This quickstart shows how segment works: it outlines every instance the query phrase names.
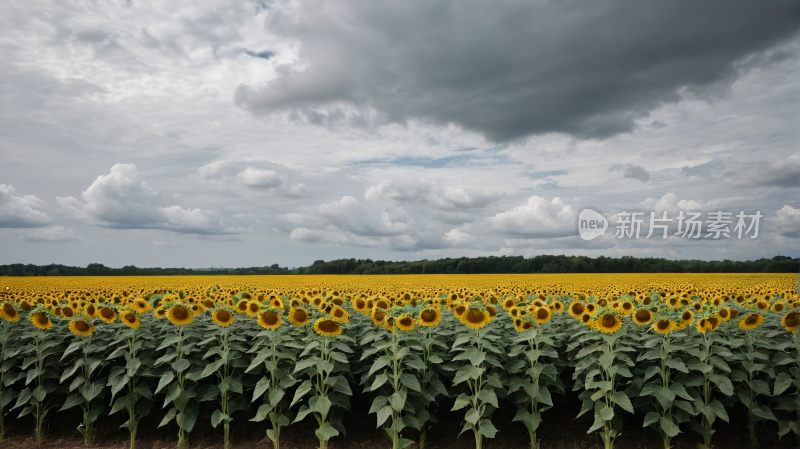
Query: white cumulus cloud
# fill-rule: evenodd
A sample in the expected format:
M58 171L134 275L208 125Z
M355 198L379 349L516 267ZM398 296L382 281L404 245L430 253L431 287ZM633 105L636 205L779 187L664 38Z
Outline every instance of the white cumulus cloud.
M0 228L27 228L44 226L50 224L52 221L47 214L37 209L46 207L46 203L39 198L33 195L19 195L19 192L11 185L0 184Z

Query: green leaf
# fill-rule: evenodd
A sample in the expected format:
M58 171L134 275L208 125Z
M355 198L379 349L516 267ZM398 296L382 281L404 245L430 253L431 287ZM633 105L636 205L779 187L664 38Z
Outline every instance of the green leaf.
M478 426L478 432L482 435L488 438L494 438L497 432L497 430L494 426L489 419L483 419Z
M462 393L456 399L453 407L450 411L455 411L465 407L471 403L471 400L466 394Z
M182 359L172 363L171 366L176 372L180 373L187 369L192 364L186 359Z
M677 383L672 383L669 388L672 391L678 396L689 401L693 401L694 399L693 397L686 392L685 388L681 384Z
M386 405L380 409L377 415L377 427L380 427L388 418L392 416L392 412L393 410L391 406L390 405Z
M371 391L375 391L381 386L388 381L388 378L386 374L382 374L378 376L376 376L376 377L370 388Z
M157 387L154 393L155 394L156 394L163 388L169 384L174 378L174 374L170 371L168 371L162 375L160 379Z
M717 417L721 419L726 422L730 422L726 411L724 407L718 400L714 399L710 404L711 407L714 411Z
M380 358L376 359L369 371L368 375L370 375L370 376L380 369L385 367L388 366L389 360L385 357L378 357Z
M339 435L339 432L329 423L325 423L324 427L316 430L315 433L318 439L322 441L326 441L334 437Z
M222 411L218 409L216 410L215 410L211 417L211 423L212 427L216 428L219 423L230 418L229 417L228 415L221 412Z
M685 364L679 359L675 358L671 358L666 361L666 365L676 370L686 373L690 372L689 371Z
M421 388L419 383L416 377L409 373L403 372L400 377L400 381L401 381L403 385L412 390L419 392L421 392Z
M643 426L641 427L646 427L660 420L660 415L656 412L650 411L652 412L648 412L644 419Z
M295 393L292 403L291 402L290 407L297 403L306 394L312 389L312 384L310 380L306 380L298 387Z
M764 419L768 419L774 421L778 421L773 413L768 407L764 405L760 405L759 407L751 410L754 415L760 417Z
M671 437L677 436L680 432L678 426L675 425L672 420L666 417L660 417L660 425L665 434Z
M402 411L405 404L405 399L397 392L393 393L388 399L391 406L394 410L398 412Z
M494 391L490 389L484 389L480 391L478 396L480 400L484 402L484 403L488 403L495 407L495 408L499 408L497 397Z
M74 394L67 397L65 402L59 410L60 411L68 410L73 407L84 403L84 398L79 394Z
M221 366L226 362L223 358L209 364L205 367L200 375L201 379L205 378L218 371Z
M618 405L626 411L631 413L635 413L634 412L633 406L628 396L624 392L618 391L612 395L612 400Z
M605 423L603 419L599 414L595 414L594 417L595 418L593 424L587 432L587 434L589 434L603 427Z
M793 382L793 378L785 372L780 372L775 380L774 389L774 395L777 396L781 394L785 391L791 386Z
M613 419L614 415L614 412L612 407L608 407L607 405L603 404L599 410L598 413L601 418L605 421L609 421Z
M177 412L177 408L173 407L167 412L167 413L162 420L158 427L161 427L165 425L171 421L175 416Z
M189 408L176 415L176 421L185 431L190 432L195 424L197 417L195 409Z
M470 408L466 413L465 417L465 421L473 425L477 423L480 418L480 414L478 410L474 408Z

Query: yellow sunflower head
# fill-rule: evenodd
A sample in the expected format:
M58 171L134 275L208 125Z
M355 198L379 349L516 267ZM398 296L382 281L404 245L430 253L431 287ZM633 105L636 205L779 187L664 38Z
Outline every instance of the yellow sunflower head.
M619 330L622 324L621 320L612 314L602 314L596 321L595 328L605 333L614 333Z
M234 322L234 318L233 314L224 308L221 308L214 311L212 315L212 321L216 324L222 327L226 327L230 325Z
M193 322L194 317L190 309L183 305L177 304L169 308L167 312L167 317L172 324L177 325L185 325L189 324Z
M334 305L329 312L330 318L338 323L347 323L350 319L350 315L345 309L338 305Z
M571 316L575 317L573 318L579 319L584 312L585 309L582 303L578 302L574 302L572 303L571 303L568 309Z
M280 327L282 323L281 315L269 310L259 316L258 323L262 327L266 329L275 329Z
M488 311L486 311L476 308L470 308L462 313L460 316L460 321L464 324L474 329L480 329L491 321L491 317Z
M798 325L800 325L800 313L796 312L790 312L783 317L781 323L787 331L792 331L790 332L796 333L798 329Z
M662 319L657 321L653 324L653 328L657 333L667 334L671 332L677 328L677 323L666 319Z
M141 323L138 317L134 312L130 311L125 311L120 314L120 319L126 326L130 328L135 329L139 327Z
M764 316L758 313L750 313L742 319L739 323L739 328L743 329L748 330L754 329L764 322Z
M260 315L261 313L261 303L257 300L253 299L253 300L248 301L246 314L249 316L255 317Z
M405 313L397 317L397 328L403 331L410 331L414 329L416 325L415 321L409 314Z
M240 313L248 313L249 307L248 300L244 299L242 299L237 303L236 308L237 312Z
M112 309L108 307L101 307L98 312L98 317L102 320L108 324L115 323L117 316L116 312ZM64 309L62 309L62 314L64 313Z
M92 325L80 319L76 319L69 322L69 330L74 334L80 336L88 336L92 334Z
M8 303L4 303L2 309L0 309L0 317L7 321L12 322L16 322L20 320L20 316L16 309L12 304Z
M47 315L43 312L39 312L30 316L30 320L34 326L42 330L49 329L53 324Z
M438 308L424 308L420 313L418 317L418 321L420 325L425 326L435 326L440 322L442 315Z
M540 307L534 314L536 319L539 324L544 324L552 318L552 314L549 308L545 307Z
M95 318L97 315L98 311L94 304L88 303L83 310L83 313L86 317L91 318Z
M310 317L307 311L302 308L299 307L290 309L288 316L289 320L296 326L302 326L309 322Z
M638 325L646 325L652 321L653 315L651 311L646 309L640 309L635 312L632 317L634 322Z
M317 333L322 336L329 337L334 337L338 336L342 334L342 327L336 322L330 319L320 318L314 323L314 328Z

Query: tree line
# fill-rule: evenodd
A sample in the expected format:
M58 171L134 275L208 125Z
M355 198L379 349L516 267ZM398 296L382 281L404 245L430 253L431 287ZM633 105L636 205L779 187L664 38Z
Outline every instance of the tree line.
M270 266L214 270L201 270L182 268L140 268L130 265L119 268L111 268L98 263L93 263L84 268L54 264L46 265L18 264L0 265L0 276L116 276L217 275L223 274L236 275L347 274L357 275L408 274L470 274L513 273L796 273L800 271L800 258L778 256L750 261L738 261L670 260L662 258L641 258L625 256L619 258L554 255L540 255L529 258L518 256L494 256L470 258L447 258L435 260L403 261L398 262L355 258L329 261L317 260L310 266L291 269L274 264Z

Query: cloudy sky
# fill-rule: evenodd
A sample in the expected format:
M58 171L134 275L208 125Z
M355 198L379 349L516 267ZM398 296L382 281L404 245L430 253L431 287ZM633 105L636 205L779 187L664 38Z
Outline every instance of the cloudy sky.
M395 260L488 255L568 254L745 260L781 254L800 258L800 5L795 1L620 1L412 0L393 2L300 0L294 1L48 1L0 2L0 262L206 267L211 266L305 266L317 259L364 258ZM739 212L761 215L758 238L706 238L708 212L732 211L732 232ZM646 240L651 211L675 219L681 211L700 211L704 234L698 240L676 236L678 223ZM577 237L576 216L585 205L601 211L612 223L607 236L588 243ZM644 213L641 238L613 238L620 211Z

